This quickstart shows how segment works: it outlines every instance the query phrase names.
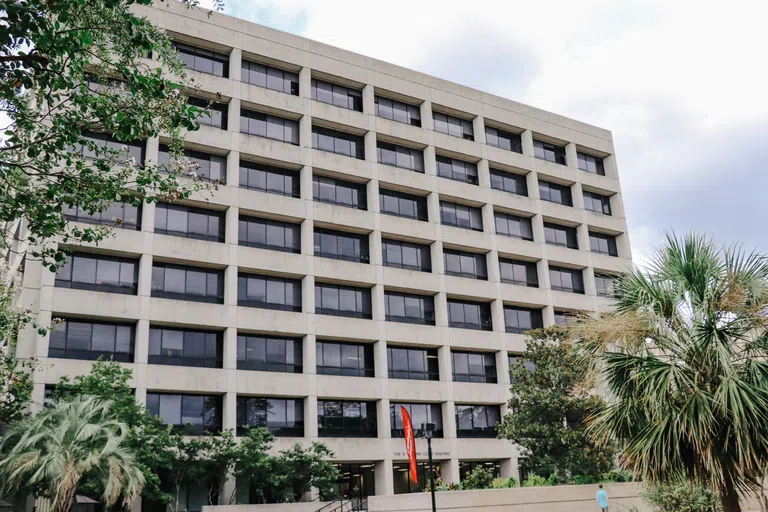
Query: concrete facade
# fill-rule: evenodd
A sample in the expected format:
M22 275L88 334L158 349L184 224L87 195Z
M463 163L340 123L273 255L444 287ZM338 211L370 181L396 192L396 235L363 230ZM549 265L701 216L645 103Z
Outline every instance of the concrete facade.
M300 398L304 404L305 437L279 439L278 447L318 440L317 399L348 399L376 401L378 428L377 438L322 438L341 462L374 463L376 495L393 494L393 463L406 461L404 440L390 437L389 412L390 401L441 403L445 437L434 441L434 450L445 481L458 481L461 461L498 461L502 476L518 477L516 449L504 440L456 438L454 404L498 404L505 413L509 382L506 357L524 351L524 336L505 332L504 305L542 308L544 326L555 324L555 313L606 309L611 300L596 294L594 274L616 272L632 265L612 135L606 130L393 65L231 17L186 8L174 2L140 10L177 40L229 55L229 79L190 70L204 93L220 93L228 106L228 131L206 126L186 135L186 147L227 156L227 183L211 194L198 194L186 204L226 211L226 242L217 243L154 233L156 206L144 204L140 231L119 230L91 251L138 259L140 264L137 295L123 295L54 287L54 275L32 261L25 268L22 298L44 326L57 317L131 322L136 324L135 361L125 365L133 370L137 400L145 401L147 392L207 393L223 396L223 428L235 428L237 397L249 395ZM223 330L223 367L219 369L148 365L148 332L155 325ZM153 260L224 269L224 304L208 304L150 296ZM237 370L236 354L237 333L299 336L303 339L303 374ZM302 279L302 312L277 311L238 306L237 277L239 269ZM374 348L375 378L318 375L315 370L315 343L319 339L371 343ZM238 220L240 213L301 222L301 254L293 254L243 246L238 244ZM315 280L371 287L373 312L371 320L314 314ZM300 171L301 198L287 197L239 187L238 167L241 160L274 164ZM313 228L328 227L369 234L370 264L353 263L313 256ZM416 381L387 378L387 345L437 348L441 380ZM49 358L49 339L32 333L19 347L20 356L37 356L43 365L35 374L35 399L43 400L45 386L56 383L61 376L88 373L90 361ZM299 120L300 142L298 146L240 133L241 105ZM436 326L385 322L384 290L397 290L434 296ZM368 199L367 211L313 201L313 172L365 183ZM381 238L401 239L431 245L432 273L419 272L383 266ZM451 350L479 351L496 354L498 384L453 382ZM298 97L242 82L240 72L242 59L271 64L299 74ZM364 161L312 148L312 125L337 128L364 136ZM453 298L491 303L492 332L449 327L447 300ZM379 187L426 196L429 220L425 222L379 213ZM345 109L310 99L313 76L362 90L363 112ZM444 274L444 247L487 255L488 280L473 280ZM377 163L377 140L423 149L425 170L424 174ZM481 207L484 231L478 232L440 224L440 200ZM421 128L375 116L374 97L380 95L420 106ZM499 257L537 262L539 287L525 287L500 281ZM477 164L478 186L436 176L436 155L451 156ZM494 211L532 217L534 242L495 234ZM433 130L433 110L455 114L473 122L475 141L466 140ZM583 270L585 294L569 293L550 289L549 264ZM491 188L490 167L526 176L528 198ZM544 243L544 222L577 227L579 250ZM486 145L485 125L521 134L522 154ZM573 207L539 200L539 179L571 187ZM566 148L566 166L534 157L534 139L558 143ZM615 235L618 257L590 252L590 231ZM584 210L584 190L610 196L611 216ZM605 176L579 170L577 155L579 151L603 158ZM156 160L161 139L148 140L146 158ZM420 454L426 450L423 439L416 442Z

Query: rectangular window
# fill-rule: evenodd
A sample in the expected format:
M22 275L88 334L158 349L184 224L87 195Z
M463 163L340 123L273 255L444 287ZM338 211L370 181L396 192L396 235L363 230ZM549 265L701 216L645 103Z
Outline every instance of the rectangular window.
M584 288L583 277L582 270L573 269L553 266L549 266L550 285L551 289L561 291L583 294L585 293Z
M478 330L492 331L492 324L490 304L488 303L450 299L448 301L448 308L449 326L451 327Z
M225 239L225 212L193 207L184 205L162 203L158 203L156 207L155 232L168 235L223 243Z
M243 396L238 396L236 403L236 417L237 425L236 436L245 436L250 428L266 428L269 432L278 437L304 437L304 415L303 400L299 398L290 399Z
M491 188L523 196L528 196L527 181L526 176L496 169L490 169Z
M240 160L240 174L239 187L257 190L269 193L299 198L300 196L300 171L286 169L253 162L249 162Z
M66 261L56 274L55 283L56 287L77 289L133 295L137 295L139 260L97 254L77 252L68 256Z
M543 328L542 309L536 309L512 306L504 306L505 324L505 332L512 333L522 334L529 330Z
M544 222L545 243L552 245L562 246L573 249L579 249L578 244L577 229L574 227L565 226L548 222Z
M538 287L537 265L536 262L499 258L500 268L500 278L502 282L531 287Z
M410 473L410 466L408 462L393 462L392 468L394 495L403 494L427 492L430 479L430 468L427 462L422 460L417 462L417 481L412 480ZM432 467L435 476L434 477L436 481L441 478L441 462L434 461Z
M554 317L555 325L565 328L573 324L577 317L575 312L562 311L554 310Z
M237 368L241 370L263 371L287 373L303 373L303 361L302 357L303 351L301 338L293 338L258 335L239 335L237 339Z
M498 234L530 241L533 241L533 234L531 218L494 211L496 234Z
M534 147L534 155L536 158L552 162L563 165L566 165L566 156L565 147L534 139L533 141Z
M140 166L144 164L146 140L126 141L121 141L107 133L102 133L86 131L81 134L81 138L85 141L84 143L78 142L73 151L87 159L95 159L108 160L115 154L117 164L125 164L130 157ZM123 150L123 146L127 148L127 153Z
M226 163L227 157L189 149L185 149L182 156L190 161L193 167L191 170L197 178L205 181L223 183L226 181ZM158 165L172 167L175 160L171 158L168 146L162 144L159 146L158 161Z
M65 219L72 222L79 222L89 224L102 225L106 225L118 228L133 230L141 230L141 206L135 206L131 204L119 203L113 203L101 212L94 212L90 213L80 207L73 207L62 205L62 212Z
M357 262L366 264L370 262L368 235L355 234L346 232L319 228L315 228L314 233L314 252L315 256L341 260Z
M322 283L316 283L315 288L315 313L319 314L357 318L372 319L371 292L371 288L365 288Z
M546 201L564 205L567 206L573 206L571 190L570 186L563 185L539 180L539 187L540 199Z
M375 96L375 115L384 118L407 124L414 126L421 127L420 107L415 105L408 104L395 100L379 96Z
M318 436L324 437L376 438L377 433L376 401L351 401L329 400L318 400Z
M299 144L299 121L276 116L243 108L241 108L240 117L240 132L254 136L276 140L298 146Z
M173 41L173 45L178 53L181 60L188 69L225 78L229 78L229 55Z
M620 298L619 287L614 276L595 273L596 293L599 296L614 298Z
M485 126L486 138L486 143L491 146L510 151L516 152L522 154L522 143L520 134L510 132L488 126Z
M369 377L375 377L374 367L373 344L340 343L327 341L317 341L316 346L316 366L318 374L342 376Z
M224 271L215 269L177 265L155 262L152 269L152 283L151 296L156 297L219 304L224 304Z
M406 169L421 173L425 172L423 152L422 150L380 141L377 141L377 159L378 163Z
M590 251L611 256L617 257L618 254L615 236L602 233L592 232L590 230L589 234L590 246Z
M488 279L486 255L463 251L444 249L445 274L473 279L484 280Z
M388 366L388 372L389 378L417 380L424 380L439 381L439 367L437 349L425 349L388 346L387 350Z
M262 218L239 215L238 240L239 245L299 254L301 250L301 224Z
M364 140L363 136L340 131L313 125L312 128L312 148L320 150L330 152L363 160L365 159Z
M95 360L101 357L107 360L113 360L121 362L133 362L134 357L135 329L134 325L105 322L82 321L71 319L65 319L52 326L50 333L48 357L55 358L86 360Z
M299 96L299 78L298 73L287 71L277 68L252 61L242 60L241 67L241 81L246 83L296 96Z
M434 429L433 438L444 438L442 418L442 408L440 403L409 403L391 402L389 407L390 413L391 436L396 439L402 439L404 436L404 425L401 407L405 408L411 420L415 437L423 437L423 432L420 426L425 423L435 423Z
M428 221L428 214L427 201L426 197L400 192L380 188L379 192L381 213L423 221Z
M501 420L499 405L459 405L455 405L456 415L457 438L497 438L496 426Z
M610 201L610 197L605 195L587 191L583 191L584 203L584 209L607 215L612 215Z
M386 321L430 325L435 325L435 319L434 300L433 296L420 295L385 291L385 309Z
M163 426L171 426L174 432L186 435L219 434L222 429L222 396L216 395L171 394L147 392L147 408L150 414L157 416L161 419Z
M480 207L475 207L444 201L440 201L441 224L451 226L478 231L483 231L482 211Z
M439 155L436 156L437 174L438 176L475 185L478 185L478 175L476 163L469 162Z
M367 197L366 184L353 182L317 175L313 175L313 198L317 201L363 210L367 210Z
M219 332L151 327L149 335L149 348L148 363L153 364L210 368L223 368L223 333Z
M238 305L242 306L287 311L302 312L302 279L292 279L263 275L238 273Z
M452 351L453 381L458 382L497 383L496 361L495 354L491 353L466 352Z
M196 118L196 122L201 125L205 125L224 130L228 129L228 104L190 96L188 99L188 104L199 108L203 110Z
M474 141L473 121L469 120L438 112L433 112L434 128L435 131L447 134L467 140Z
M360 112L363 112L362 95L362 91L348 87L313 78L311 79L311 91L312 99L317 101Z
M382 239L382 251L383 263L385 266L425 272L432 272L430 246L426 245L388 239Z
M605 172L602 158L580 152L577 152L579 170L580 169L587 172L604 176Z

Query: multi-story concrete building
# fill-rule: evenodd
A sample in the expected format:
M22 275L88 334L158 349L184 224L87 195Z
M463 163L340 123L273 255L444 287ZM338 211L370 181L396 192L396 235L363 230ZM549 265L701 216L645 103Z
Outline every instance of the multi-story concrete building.
M342 470L342 493L391 494L415 489L408 479L399 404L408 407L417 426L428 419L439 426L433 449L442 480L457 481L478 462L505 476L518 476L518 452L509 441L495 439L494 425L506 411L509 360L524 350L524 329L558 323L574 312L602 309L610 303L611 274L630 265L630 250L611 133L606 130L347 51L220 14L211 15L173 3L142 11L171 34L200 89L193 93L206 102L220 92L222 100L199 130L186 135L186 148L205 176L227 181L216 190L173 205L145 205L139 210L117 207L95 218L71 210L70 220L85 222L122 220L116 235L91 248L79 248L57 276L30 261L24 274L24 302L32 305L40 323L64 319L50 336L29 338L18 348L22 356L38 356L44 365L35 374L35 398L62 376L88 373L93 358L104 353L133 369L136 397L170 424L192 423L191 432L265 425L279 436L279 447L320 439L333 450ZM132 148L139 157L157 161L168 157L162 136ZM418 456L425 456L425 441L417 441Z

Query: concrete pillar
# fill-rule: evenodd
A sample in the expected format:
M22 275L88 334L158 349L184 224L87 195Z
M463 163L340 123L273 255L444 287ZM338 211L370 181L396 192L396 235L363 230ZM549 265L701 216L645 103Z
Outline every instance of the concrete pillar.
M227 155L226 169L225 174L225 183L229 186L237 187L239 184L239 172L240 152L232 150Z
M585 294L591 296L595 296L596 294L595 276L593 267L589 266L582 270L582 275L584 283Z
M236 206L231 206L226 210L225 225L225 242L234 245L238 245L239 241L239 208Z
M138 364L147 364L148 360L148 350L150 325L149 320L138 320L135 334L134 357L134 362Z
M299 143L301 147L310 148L312 147L312 123L311 116L307 115L303 115L299 121L299 129L300 141Z
M539 214L535 214L531 219L532 228L534 241L538 243L545 243L544 224L543 216Z
M503 302L498 299L491 302L492 327L494 332L504 332L505 328L505 324Z
M312 166L303 166L300 172L300 197L307 201L311 201L313 198L313 181Z
M376 402L377 412L377 421L378 439L391 438L390 411L390 402L389 398L383 398Z
M228 102L227 121L227 132L239 134L240 132L240 121L239 123L241 108L241 98L233 98Z
M230 327L225 330L223 336L223 368L233 370L237 369L237 329L234 327Z
M137 293L140 296L151 296L152 273L153 259L152 254L142 254L140 257L138 282Z
M489 282L495 282L497 283L501 281L500 272L499 259L499 255L497 251L490 251L486 256L487 262L488 276Z
M542 310L543 324L546 328L555 325L554 308L552 305L547 305Z
M239 48L233 48L230 53L229 72L229 78L236 81L240 81L242 73L241 74L242 64L242 50Z
M219 505L232 505L236 503L236 477L232 473L228 473L223 479L220 488Z
M453 381L452 360L450 346L446 345L438 347L438 362L440 377L440 381ZM445 416L452 416L454 413L453 408L448 411L444 411L444 419L443 417L444 425L448 418ZM455 432L455 428L451 430L446 424L445 429L446 432Z
M573 207L580 210L584 210L584 200L582 187L581 183L577 182L570 187L573 201Z
M434 298L435 308L435 325L438 327L448 327L447 296L443 291L439 293L435 294Z
M538 174L534 171L530 171L526 176L526 184L528 191L528 196L535 199L539 199Z
M376 132L372 131L367 131L364 136L365 158L366 161L373 162L377 162L377 147Z
M578 169L578 164L577 149L575 143L569 143L565 146L566 158L566 164L569 168Z
M472 122L473 124L474 140L482 144L486 144L484 116L479 115L474 118Z
M487 188L491 188L490 165L487 159L482 159L477 162L478 176L478 182L480 187Z
M314 292L315 285L314 276L308 275L302 279L302 312L310 313L314 313L315 309Z
M368 204L367 205L368 211L373 213L377 213L380 211L379 188L379 184L378 180L369 180L366 184L366 192ZM374 150L374 156L375 154L375 148Z
M631 247L628 233L623 233L616 236L617 249L619 257L624 258L631 259Z
M311 70L307 67L303 67L299 72L299 93L300 97L305 98L311 98Z
M496 363L498 376L498 380L499 384L509 385L510 381L508 367L509 366L508 359L508 353L504 350L495 353L496 357Z
M226 392L223 397L222 426L224 430L230 429L234 430L237 425L236 407L237 395L235 392Z
M374 94L374 87L369 84L365 85L362 91L363 109L363 113L367 114L374 115L375 111Z
M371 289L372 311L372 319L383 321L385 320L385 311L384 288L383 284L376 284Z
M224 297L224 305L236 306L238 302L238 267L235 265L229 265L224 270L224 280L225 284Z
M577 231L578 249L581 251L590 251L589 235L589 227L585 224L580 224L576 227Z
M515 458L510 458L506 459L502 459L500 462L500 476L503 478L513 477L516 481L519 479L517 459ZM517 483L520 484L520 482Z
M304 399L305 437L312 439L318 437L318 401L316 396L309 396Z
M393 471L393 466L392 459L387 459L375 462L375 477L374 488L376 495L390 495L394 494Z
M375 378L388 379L388 369L387 346L386 341L380 340L374 343L374 362Z
M433 176L437 174L436 160L436 156L435 147L429 144L423 151L424 162L425 168L425 174L429 176Z
M158 158L159 144L159 137L151 137L146 140L145 155L145 161L148 163L156 163Z
M533 157L534 156L533 135L532 130L524 130L521 134L521 143L524 156L525 155Z
M453 483L457 484L460 483L459 459L454 457L449 460L441 462L441 478L444 483Z
M432 113L431 101L425 100L420 106L420 111L422 127L427 130L433 130L434 128Z
M382 240L381 231L377 230L370 233L368 238L369 240L370 264L379 266L383 265L382 248Z
M483 227L483 232L494 234L495 232L495 220L493 206L492 204L486 203L481 208Z

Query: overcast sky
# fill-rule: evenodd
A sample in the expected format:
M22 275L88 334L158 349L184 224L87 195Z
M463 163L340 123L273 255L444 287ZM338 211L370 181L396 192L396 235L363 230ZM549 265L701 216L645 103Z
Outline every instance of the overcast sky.
M521 0L387 0L226 0L225 13L351 50L607 128L613 132L634 257L640 261L649 248L660 242L666 230L707 232L724 242L743 242L746 248L768 250L768 70L766 65L768 4L765 0L717 2L706 0L565 0L561 1Z

